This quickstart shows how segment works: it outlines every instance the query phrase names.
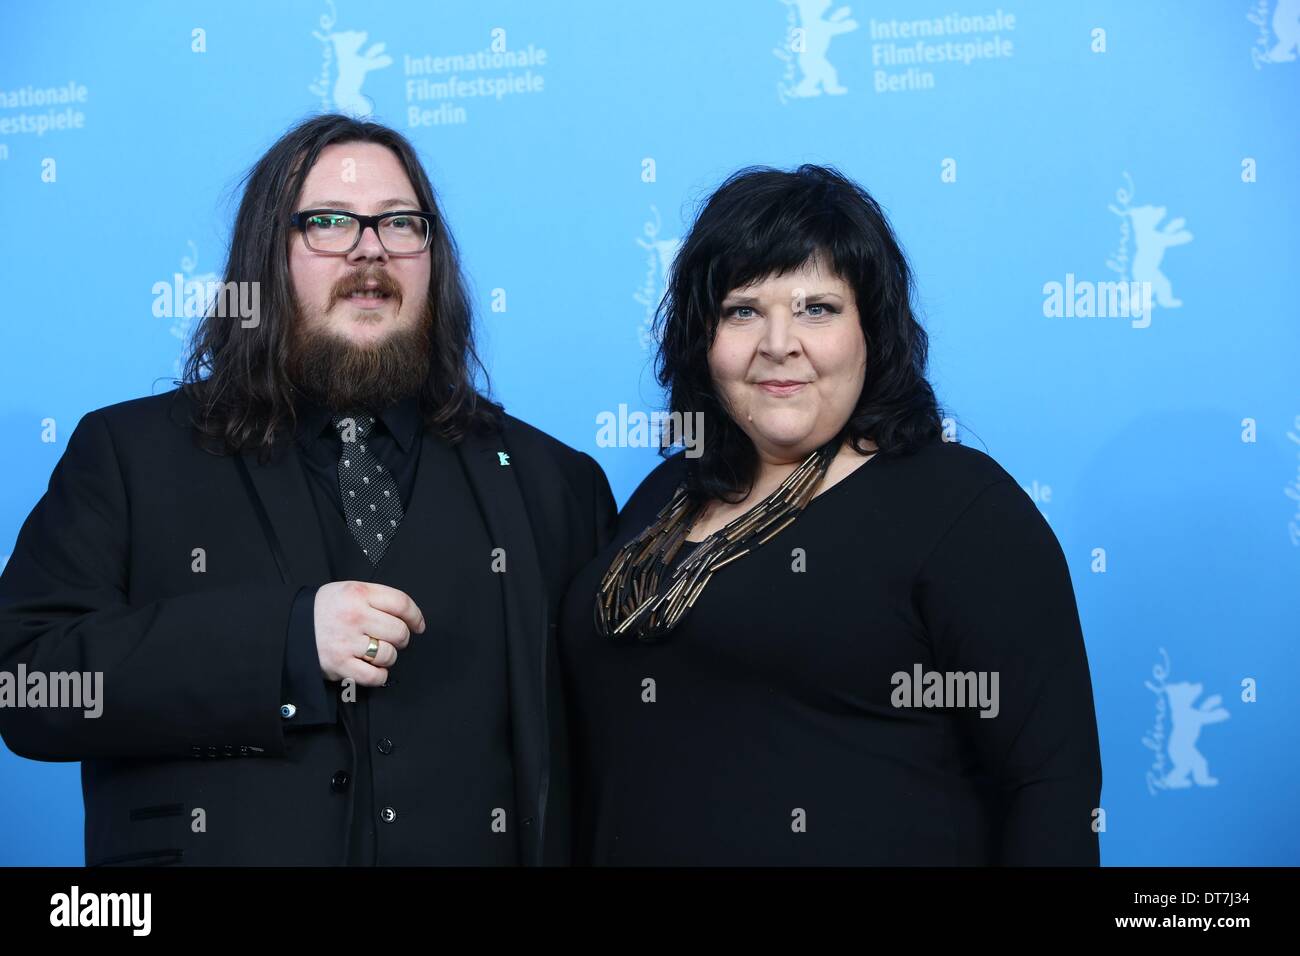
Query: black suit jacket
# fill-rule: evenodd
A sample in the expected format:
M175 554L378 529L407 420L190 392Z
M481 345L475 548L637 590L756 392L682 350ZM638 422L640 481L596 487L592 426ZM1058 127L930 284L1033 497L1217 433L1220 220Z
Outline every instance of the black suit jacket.
M287 733L279 707L290 609L299 587L329 581L321 535L296 448L290 441L265 465L253 454L214 456L195 444L188 398L176 390L91 411L79 422L41 500L26 520L0 582L0 671L102 672L104 709L96 720L75 709L0 708L0 735L15 754L39 760L82 761L87 865L152 863L330 865L344 863L351 801L336 784L356 758L349 721ZM609 540L617 511L604 474L594 460L508 415L499 432L466 436L455 449L494 545L504 549L509 566L500 591L452 596L454 600L504 600L512 751L521 860L528 865L568 863L571 801L564 706L554 631L568 580ZM419 722L418 702L408 697L409 721ZM195 824L197 807L203 810L205 830Z

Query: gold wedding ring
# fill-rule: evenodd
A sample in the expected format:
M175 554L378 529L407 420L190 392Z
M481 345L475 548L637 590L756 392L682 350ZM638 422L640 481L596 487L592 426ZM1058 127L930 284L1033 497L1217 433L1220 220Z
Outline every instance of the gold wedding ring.
M369 639L369 644L364 654L364 658L369 661L373 661L376 657L380 646L380 642L372 636L366 635Z

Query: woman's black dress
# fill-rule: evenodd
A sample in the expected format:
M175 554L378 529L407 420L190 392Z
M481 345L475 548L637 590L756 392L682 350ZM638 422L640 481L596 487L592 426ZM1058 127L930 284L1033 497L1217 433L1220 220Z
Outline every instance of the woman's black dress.
M992 458L976 450L936 439L910 457L876 456L811 501L803 513L768 543L717 572L690 612L660 644L597 637L592 619L596 589L617 548L652 522L684 473L681 453L662 464L643 482L623 511L615 540L573 581L560 623L576 785L575 862L602 865L877 865L1098 864L1099 850L1092 815L1099 802L1101 771L1091 683L1069 571L1057 539L1029 497ZM985 700L962 707L923 706L926 672L984 674ZM931 691L930 704L955 704ZM913 695L898 674L920 684Z

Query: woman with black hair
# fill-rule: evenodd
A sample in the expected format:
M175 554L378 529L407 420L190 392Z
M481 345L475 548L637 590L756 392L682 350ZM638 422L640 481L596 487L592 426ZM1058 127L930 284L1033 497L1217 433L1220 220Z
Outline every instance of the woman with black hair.
M660 313L659 377L675 414L703 416L702 453L671 456L649 475L625 505L614 542L576 578L565 600L562 637L578 788L576 861L602 865L902 864L906 865L1097 864L1100 758L1089 672L1070 576L1060 545L1028 495L989 455L945 440L936 398L925 378L928 338L910 310L910 269L885 217L868 193L832 169L806 165L793 172L750 168L734 175L706 202L676 260Z

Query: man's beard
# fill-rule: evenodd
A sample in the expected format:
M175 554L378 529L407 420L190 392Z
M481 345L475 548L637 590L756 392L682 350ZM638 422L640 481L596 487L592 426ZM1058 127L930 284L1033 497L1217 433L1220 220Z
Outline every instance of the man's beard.
M316 323L308 327L299 309L295 311L288 363L288 373L294 385L311 400L336 413L363 411L376 413L405 398L419 394L429 375L432 322L432 312L427 299L423 299L420 313L414 326L389 332L377 342L360 346Z

